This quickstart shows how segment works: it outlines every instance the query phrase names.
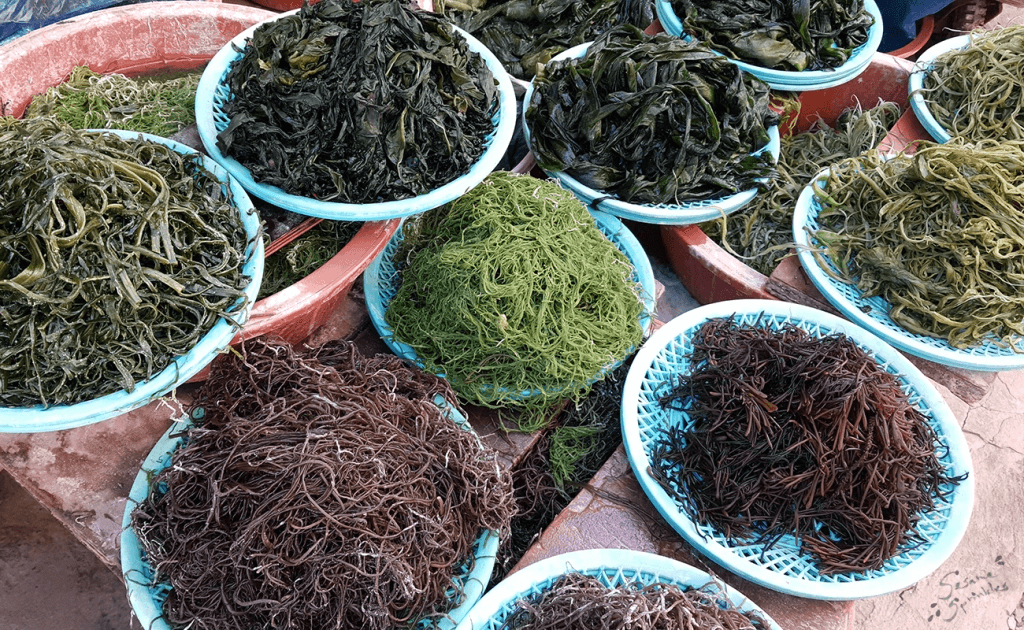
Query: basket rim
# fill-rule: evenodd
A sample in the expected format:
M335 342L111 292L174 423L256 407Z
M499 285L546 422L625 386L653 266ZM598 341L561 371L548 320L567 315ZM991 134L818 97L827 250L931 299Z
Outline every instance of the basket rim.
M250 171L236 160L223 154L217 146L218 129L214 116L214 99L232 63L240 57L247 41L260 26L298 13L302 9L293 9L255 24L232 38L212 58L200 78L195 103L197 129L204 148L210 156L236 178L247 191L266 202L299 214L334 220L361 221L377 221L405 217L437 207L457 198L475 186L498 165L512 140L515 126L516 101L512 84L507 73L493 53L472 35L453 25L454 31L464 38L470 50L480 55L497 82L498 108L495 127L487 141L486 149L466 173L434 190L406 199L360 204L318 200L288 193L277 187L255 181Z
M264 246L260 234L260 222L251 200L238 181L212 159L181 143L147 133L110 129L89 129L84 132L112 134L127 140L141 139L164 145L183 155L199 155L204 167L229 189L242 220L248 240L244 256L243 274L252 279L244 290L245 302L231 311L236 324L221 316L209 331L187 352L148 379L138 382L131 392L121 389L101 397L69 405L18 407L0 407L0 432L31 433L71 429L106 420L144 406L184 383L205 367L225 348L248 321L262 281L264 268Z
M571 191L587 205L620 218L645 223L664 225L689 225L715 219L739 210L755 198L758 189L754 188L717 198L679 205L663 204L636 204L620 200L600 191L587 186L565 172L541 168L547 175L561 183L563 187ZM750 155L756 155L768 151L777 163L781 150L781 140L778 125L773 125L767 129L769 140L767 144ZM524 95L521 118L524 137L529 148L531 141L531 134L526 117L534 92L535 82L531 80ZM553 57L551 62L582 57L593 42L587 42L568 49ZM767 183L767 177L759 180Z
M861 296L862 292L854 285L839 282L826 274L813 255L814 246L807 230L816 220L820 207L814 196L813 185L829 177L830 169L825 167L801 192L795 207L793 219L793 235L799 262L815 286L835 308L852 321L873 333L898 349L941 365L979 371L994 371L1024 369L1024 351L1016 352L1010 347L999 347L990 340L963 350L956 348L943 339L912 333L899 326L888 317L889 304L881 297L866 299L859 297L855 302L845 295L843 287ZM1014 344L1024 350L1024 337ZM996 352L996 354L977 354L980 352Z
M621 414L623 442L632 470L645 493L659 512L677 532L700 552L728 570L769 589L805 598L843 601L879 596L910 586L937 569L955 550L967 529L974 503L975 477L969 447L956 418L937 390L917 368L882 339L842 318L805 306L772 300L732 300L701 306L674 319L655 332L636 356L625 381ZM882 576L852 581L823 582L785 575L750 562L732 549L714 540L706 539L690 518L648 472L649 461L640 432L638 407L647 373L653 362L665 347L708 319L736 315L764 314L771 317L812 323L830 332L840 332L888 363L904 378L921 398L940 428L939 435L947 441L953 474L968 473L967 478L954 487L950 495L950 514L936 540L924 553L907 564Z
M911 107L921 124L936 142L945 143L951 141L952 135L933 115L924 94L924 81L927 75L931 72L938 57L947 53L968 48L972 40L972 34L966 34L942 41L926 49L918 58L910 75L908 85Z
M629 260L639 278L642 291L643 310L639 320L645 338L651 329L656 305L654 276L650 261L638 240L619 219L609 214L588 208L598 225L615 235L618 241L609 239ZM364 295L370 319L382 340L394 354L422 369L424 365L413 347L395 339L393 330L386 322L385 315L391 300L384 301L381 290L382 274L385 254L392 242L402 240L402 228L398 227L388 244L365 270L363 276ZM599 379L614 370L623 361L619 361L614 365L602 371L594 378ZM540 394L540 391L521 391L521 398L527 398ZM434 373L441 378L446 378L445 373Z
M763 616L769 630L781 630L780 626L761 608L738 590L703 571L675 559L653 553L623 549L590 549L563 553L540 560L510 575L488 592L458 626L456 630L484 630L489 622L501 622L504 618L494 619L498 613L540 586L551 582L563 574L578 573L592 575L609 571L621 571L625 573L654 575L680 587L690 587L700 590L705 586L711 585L741 612L756 612Z
M120 552L121 570L131 607L142 626L148 630L172 630L155 601L143 573L143 566L151 568L143 558L139 538L131 523L131 514L135 506L148 498L150 489L148 475L167 468L160 461L173 453L182 443L184 435L171 436L193 426L190 418L183 416L172 420L170 427L162 434L143 462L132 484L122 518L120 539ZM473 569L464 578L462 602L437 621L435 630L451 630L466 616L481 597L493 571L499 544L499 533L493 530L482 530L476 543ZM434 402L457 425L479 437L463 414L440 395L435 395Z
M818 90L837 86L854 79L865 70L880 46L884 31L881 11L874 0L864 0L865 9L875 21L868 31L868 40L856 49L843 65L831 70L789 71L777 70L760 66L728 57L729 61L766 82L774 89L790 91ZM668 0L656 0L655 5L656 12L666 32L674 36L688 38L683 35L683 25Z

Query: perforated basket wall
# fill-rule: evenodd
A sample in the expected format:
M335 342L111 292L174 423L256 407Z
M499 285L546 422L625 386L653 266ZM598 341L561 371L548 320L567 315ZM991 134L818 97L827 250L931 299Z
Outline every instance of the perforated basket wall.
M399 229L382 252L371 264L364 273L364 292L368 311L372 322L385 344L398 356L422 368L423 364L413 348L395 339L393 331L385 320L385 314L390 303L394 298L400 285L400 270L394 259L403 239L403 230ZM606 213L590 210L600 231L628 258L633 268L631 279L640 285L644 307L640 319L640 325L645 335L650 328L655 306L655 288L653 272L649 259L639 242L620 220ZM595 381L622 364L621 360L608 366L594 377ZM523 398L536 395L536 392L522 392Z
M771 630L781 630L777 624L762 610L733 588L719 582L706 573L676 560L650 553L618 549L595 549L558 555L535 563L511 575L485 595L456 630L502 630L504 621L517 609L517 601L539 595L550 587L565 573L579 573L596 577L606 586L615 587L634 582L647 585L659 582L705 591L717 595L719 607L734 608L744 613L755 612L762 616Z
M733 194L711 199L690 202L683 204L637 204L626 202L610 196L606 193L589 187L564 172L544 169L546 174L557 181L565 188L571 191L585 204L596 209L621 218L646 223L672 225L687 225L710 220L735 212L753 200L757 193L757 189L750 189ZM752 155L770 152L774 161L778 160L781 148L778 126L772 126L767 130L770 142ZM523 133L529 147L531 135L525 116L534 92L534 82L531 81L524 96L522 119ZM582 58L591 43L584 43L568 49L552 58L552 61L567 59Z
M261 24L257 24L237 35L214 56L201 77L196 96L196 122L199 134L207 153L238 179L245 189L256 196L279 207L296 213L333 220L370 221L400 218L432 209L457 198L475 186L497 167L511 141L515 126L516 100L510 78L495 56L477 39L457 27L452 28L465 39L470 50L481 56L497 82L498 111L493 118L495 129L484 141L485 150L468 172L439 188L407 199L359 204L320 201L312 198L287 193L280 188L255 181L250 171L237 161L223 154L217 146L217 134L226 129L230 121L222 109L231 96L225 80L232 64L240 58L246 42ZM295 14L296 10L275 16L274 20Z
M775 90L793 91L818 90L837 86L852 80L866 69L881 43L884 32L881 12L874 0L865 0L864 4L867 11L874 19L874 23L869 30L867 41L853 50L851 55L843 65L831 70L786 71L767 68L750 63L730 58L731 62L764 81ZM690 40L691 36L683 34L683 24L672 8L670 0L656 0L655 7L658 17L665 31L672 35Z
M846 600L873 597L910 586L934 570L952 553L965 532L973 506L974 482L969 450L957 420L935 388L912 364L885 342L853 324L826 313L798 305L766 300L735 300L703 306L674 319L651 336L634 360L624 386L622 413L623 440L632 469L648 497L673 528L702 553L724 567L763 586L789 594L813 599ZM691 422L686 412L662 408L659 399L670 390L674 378L691 370L692 336L707 319L735 316L737 323L777 328L786 323L797 325L816 337L842 332L877 360L885 370L897 376L912 405L920 411L937 434L936 453L947 474L954 476L968 473L966 481L942 488L949 496L936 498L936 509L920 516L917 530L925 542L908 546L876 571L822 575L808 554L801 552L799 539L789 535L767 550L764 545L729 537L707 525L698 525L648 473L653 441L670 427L687 427Z
M162 607L171 589L167 581L156 582L154 570L147 559L131 521L131 514L135 506L146 500L150 493L150 481L156 474L169 466L174 452L184 444L185 437L180 434L192 425L190 420L184 419L172 424L155 445L145 460L132 486L123 516L120 543L120 555L123 575L130 604L142 627L148 630L172 630L162 616ZM490 580L499 543L498 532L485 529L476 541L473 552L474 557L466 562L454 578L450 595L455 601L445 617L434 622L422 621L418 627L424 629L451 630L466 616L479 599ZM435 396L435 402L460 427L475 434L465 417L439 396Z
M1001 343L993 337L968 348L956 348L943 339L913 333L900 326L889 317L890 304L881 297L866 298L855 285L839 281L826 273L821 266L821 260L810 251L817 244L807 231L820 229L817 218L821 208L813 193L814 182L820 182L819 187L825 185L830 170L825 169L800 193L794 213L793 233L801 265L815 286L835 308L848 318L903 351L948 366L981 371L995 371L1015 369L1024 369L1024 339L1015 340L1014 346ZM836 274L840 270L830 260L824 259L824 263Z

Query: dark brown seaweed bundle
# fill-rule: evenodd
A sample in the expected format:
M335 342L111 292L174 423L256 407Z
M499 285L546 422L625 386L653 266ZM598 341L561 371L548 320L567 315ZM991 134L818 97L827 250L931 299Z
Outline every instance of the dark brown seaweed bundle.
M844 64L855 49L865 43L874 20L865 9L864 0L833 0L785 2L781 0L670 0L673 10L683 23L683 31L705 42L714 49L733 58L767 68L789 71L834 69Z
M653 22L655 15L654 0L599 0L593 3L582 0L511 0L488 2L484 0L436 0L435 5L454 23L475 36L496 56L510 75L528 81L534 76L537 66L545 64L553 57L566 49L595 39L613 26L627 23L642 29Z
M222 316L229 319L245 303L243 291L251 279L242 272L248 238L236 207L198 157L182 155L165 146L142 140L123 140L111 134L84 133L45 118L29 120L0 118L0 405L14 407L76 403L134 387L191 350Z
M500 630L712 630L764 630L770 626L757 612L744 613L732 607L722 595L711 590L682 588L674 584L661 582L645 585L636 581L613 587L606 586L595 576L577 573L567 573L539 595L519 600L516 608L503 623Z
M534 80L535 89L525 115L531 135L530 147L544 169L564 171L587 186L632 203L678 203L719 197L757 186L757 180L774 174L773 159L767 151L756 157L749 155L768 144L767 128L778 123L778 115L769 108L769 86L705 47L663 34L649 36L632 26L619 26L605 33L592 44L583 58L550 62Z
M136 507L131 520L158 578L172 585L162 611L170 624L206 630L251 630L256 628L381 630L409 626L418 620L441 618L453 603L453 576L469 560L481 530L492 529L507 537L512 509L510 478L472 432L460 428L432 402L436 393L453 402L454 394L443 380L406 366L394 355L361 356L350 342L333 342L317 349L295 350L288 346L256 341L244 346L244 357L232 356L217 364L197 396L192 416L201 416L168 467L152 478L150 499Z
M656 440L651 458L651 474L697 523L709 524L729 538L752 539L769 548L786 534L797 536L822 573L860 572L881 567L886 560L922 540L914 528L922 513L935 508L935 500L961 479L948 477L936 456L937 436L922 414L909 401L898 380L844 334L832 334L818 339L793 324L774 330L762 325L739 325L731 319L713 319L704 324L693 337L692 373L680 377L661 404L687 412L693 426L671 428Z
M256 181L282 188L289 193L330 202L367 203L405 199L437 188L465 174L484 151L486 138L495 130L492 118L498 108L496 81L480 56L472 51L443 17L416 9L403 0L325 0L258 28L225 78L232 95L223 108L231 123L218 137L218 148L250 170Z

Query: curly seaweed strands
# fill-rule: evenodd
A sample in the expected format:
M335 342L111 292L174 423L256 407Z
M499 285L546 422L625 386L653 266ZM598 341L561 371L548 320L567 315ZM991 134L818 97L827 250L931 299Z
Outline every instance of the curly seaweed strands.
M424 214L421 220L405 227L407 266L401 273L401 285L384 315L397 340L412 346L429 371L445 374L458 393L473 404L516 407L527 411L518 428L532 431L548 407L564 398L577 399L589 390L588 382L609 366L625 357L642 340L640 287L632 280L633 266L600 231L582 203L556 183L497 171L455 202ZM521 392L535 392L524 398Z
M750 203L734 214L702 224L701 228L725 249L762 274L769 276L795 245L792 241L792 220L796 201L805 187L824 167L843 159L853 157L878 145L898 119L901 109L894 103L882 103L864 112L859 105L846 111L837 119L837 128L833 129L819 119L808 131L783 137L776 177L768 183L766 193L758 194ZM794 118L800 106L795 104ZM728 238L721 238L724 229Z
M923 94L934 117L952 136L975 141L987 139L1008 139L1024 141L1024 29L1024 25L1016 25L990 32L973 32L967 48L946 52L934 60L932 69L925 75Z
M731 57L763 67L796 71L833 69L845 64L854 50L865 43L874 20L866 10L863 0L803 0L792 2L780 0L746 0L739 2L732 0L671 0L672 9L683 21L684 29L717 50Z
M583 0L510 0L489 2L485 0L435 0L435 8L459 26L471 33L496 55L510 75L528 81L534 76L537 67L547 63L551 58L568 48L594 39L615 25L630 24L642 29L648 27L655 18L654 0L601 0L594 2Z
M605 585L595 576L576 573L566 573L539 595L519 600L516 608L503 623L500 630L575 630L581 628L601 630L764 630L769 627L767 622L755 612L743 613L730 606L722 595L711 590L682 588L674 584L661 582L645 585L635 581L612 587Z
M534 79L535 88L524 117L531 133L530 147L543 169L563 171L590 187L627 202L656 204L689 202L717 198L761 185L760 180L774 175L774 160L768 151L751 156L769 143L767 128L778 123L778 115L769 108L769 86L705 47L663 34L649 36L632 26L619 26L600 36L580 59L552 61Z
M248 240L237 209L197 158L180 155L165 146L141 140L126 141L109 134L83 134L48 119L18 120L2 117L0 127L0 319L0 403L7 406L71 404L124 389L129 391L188 351L223 317L228 318L244 303L243 290L250 280L241 270Z
M325 264L343 248L359 229L362 224L358 222L334 221L322 221L307 232L266 259L263 280L261 284L258 299L262 299L288 287L309 275Z
M954 347L967 348L986 340L1011 345L1016 351L1024 329L1024 181L1024 142L983 141L973 145L955 142L943 144L921 143L914 156L902 155L885 160L874 151L833 166L825 186L815 183L815 197L823 206L817 218L821 229L812 232L821 269L843 282L855 284L867 298L879 296L889 303L891 320L912 333L945 339ZM825 255L838 267L838 274L824 260Z
M510 479L472 433L457 426L431 401L437 392L451 401L453 394L442 380L409 368L394 356L362 357L348 341L302 351L258 341L246 345L244 360L235 356L215 365L194 404L206 412L166 468L152 479L153 495L133 511L133 523L159 579L172 586L163 610L171 625L213 630L266 628L383 630L441 618L452 605L453 578L470 558L482 529L496 530L506 537L513 508Z
M98 128L112 128L143 132L161 136L168 136L195 122L194 101L201 72L197 71L178 78L169 79L141 78L135 79L119 74L102 75L91 71L87 66L76 66L67 81L49 89L43 94L34 96L26 111L25 118L51 116L77 129Z
M329 201L360 203L405 199L437 188L467 173L485 149L485 139L495 130L492 118L498 108L496 81L484 62L441 16L417 10L402 0L325 0L302 8L297 15L281 18L258 28L225 79L232 95L223 108L231 123L218 137L218 147L251 170L256 181L280 187L290 193Z
M711 319L693 336L692 373L681 375L661 402L667 408L684 411L693 425L673 428L656 438L651 457L651 475L700 524L709 524L726 536L771 547L787 534L796 536L823 574L870 571L924 540L914 529L922 514L934 509L936 496L944 496L960 478L947 476L936 455L937 436L922 414L912 406L897 377L888 372L844 334L814 338L797 326L740 325L729 319Z

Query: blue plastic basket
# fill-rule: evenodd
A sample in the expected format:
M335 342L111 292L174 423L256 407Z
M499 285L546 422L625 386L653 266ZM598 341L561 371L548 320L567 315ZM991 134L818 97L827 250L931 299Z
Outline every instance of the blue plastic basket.
M658 330L638 352L624 384L622 411L623 440L630 464L642 488L668 523L692 545L720 565L762 586L795 596L828 600L848 600L873 597L908 587L938 568L956 548L968 525L974 498L974 479L969 449L955 416L929 381L906 359L885 342L846 320L808 307L770 300L735 300L706 305L679 316ZM709 525L698 525L648 473L653 441L670 427L686 427L690 422L686 412L663 408L658 400L671 389L673 379L691 370L692 336L709 319L733 316L739 324L781 326L786 323L796 325L818 338L833 333L845 334L898 378L912 405L920 411L937 434L936 453L947 475L969 474L959 485L943 487L950 492L945 498L936 497L936 509L921 515L916 529L925 542L908 544L906 549L886 562L881 569L857 573L821 575L809 554L801 552L799 540L789 535L769 548L740 539L729 538Z
M872 58L879 48L883 35L882 15L874 0L865 0L865 8L875 21L868 33L868 40L854 51L843 65L831 70L795 71L784 71L767 68L730 58L729 60L769 84L772 89L790 91L807 91L824 89L837 86L854 79L868 67ZM683 24L674 11L669 0L656 0L655 6L658 17L665 31L674 36L682 36L688 40L693 39L683 33Z
M146 500L150 492L150 478L169 466L174 452L183 444L184 436L179 435L192 425L189 419L183 418L172 424L156 443L144 462L132 485L123 516L120 540L120 556L123 575L130 604L142 627L148 630L172 630L162 615L162 607L172 587L165 582L156 583L153 568L147 560L131 521L131 514L135 506ZM453 581L452 596L462 593L457 605L442 618L432 623L422 621L418 627L450 630L464 618L479 599L490 580L499 544L498 532L486 529L475 542L473 563L467 562ZM440 396L435 396L435 403L460 427L476 435L466 418Z
M812 251L816 246L807 230L819 230L817 217L821 207L814 195L812 186L817 182L824 186L830 170L824 169L800 194L794 212L793 234L800 263L815 286L831 304L848 318L903 351L943 365L979 371L998 371L1024 368L1024 339L1019 339L1012 345L1002 344L994 336L968 348L956 348L944 339L912 333L894 322L888 315L891 305L881 297L866 298L855 285L836 280L824 271ZM834 273L840 273L838 268L829 259L826 263Z
M944 40L930 47L920 55L910 76L908 86L911 107L921 124L938 143L945 143L951 139L951 135L930 111L924 90L924 81L927 75L932 69L937 58L946 53L966 48L970 45L972 36L968 34Z
M364 272L364 292L370 319L384 342L394 354L422 369L424 365L412 347L395 339L393 331L385 320L385 314L400 285L400 274L396 265L395 256L403 239L403 231L400 227L385 248ZM634 269L632 280L640 284L642 292L641 298L644 306L639 323L645 335L649 331L656 303L654 278L649 259L638 241L620 220L606 213L589 210L601 232L628 258ZM596 381L612 371L621 364L621 359L603 370L592 380ZM523 391L521 397L526 398L540 394L540 391ZM440 372L439 377L444 378L444 374Z
M704 591L715 595L721 608L734 608L743 613L756 612L764 618L770 630L782 630L765 612L732 587L718 581L706 573L676 560L650 553L621 549L593 549L562 554L539 561L509 576L485 595L458 626L456 630L502 630L507 619L517 608L518 601L536 596L551 588L562 575L576 573L596 577L604 585L611 588L637 582L644 585L663 583Z
M707 221L735 212L753 200L757 193L756 188L717 198L676 205L670 204L634 204L611 197L606 193L586 186L565 172L544 169L547 174L573 193L587 205L624 219L653 224L686 225ZM778 126L768 128L769 144L752 154L756 155L769 151L777 162L781 149ZM578 58L582 58L590 45L589 41L571 48L553 57L551 61ZM531 81L524 96L524 104L522 118L523 131L528 147L530 143L530 132L526 119L526 112L530 104L534 90L534 82Z
M249 241L245 253L243 274L252 280L244 291L245 299L238 302L231 313L234 323L222 317L214 325L196 344L190 351L147 380L138 383L131 392L121 390L95 399L74 404L45 407L41 405L21 408L0 407L0 432L16 432L27 433L63 430L95 423L126 413L164 395L185 382L209 364L229 343L248 318L259 291L264 269L264 250L259 219L248 196L239 183L214 161L200 155L204 167L223 183L225 192L229 191L240 214ZM141 139L165 145L179 153L190 155L198 152L182 144L154 135L120 130L90 130L96 132L113 134L126 139Z
M294 10L255 25L237 35L214 56L201 76L196 95L196 123L201 140L208 154L238 179L247 191L269 203L296 213L333 220L372 221L404 217L437 207L455 199L474 187L498 166L511 141L515 126L516 104L512 83L497 58L477 39L457 27L452 28L465 39L470 50L479 54L498 82L499 109L493 118L495 129L484 141L486 149L467 173L435 190L410 198L384 202L360 204L319 201L312 198L287 193L280 188L255 181L250 171L237 161L224 155L217 146L217 134L227 128L230 120L223 112L224 104L232 97L224 80L232 64L241 57L246 42L261 24L295 14L299 10Z

